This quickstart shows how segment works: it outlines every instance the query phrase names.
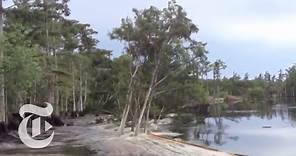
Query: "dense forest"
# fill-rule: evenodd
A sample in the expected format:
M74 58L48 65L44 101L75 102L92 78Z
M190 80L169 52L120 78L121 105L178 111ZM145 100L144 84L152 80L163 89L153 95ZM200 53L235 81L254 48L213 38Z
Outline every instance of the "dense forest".
M250 79L248 72L243 76L234 73L232 77L223 77L222 72L228 66L221 60L209 61L206 42L196 40L199 29L187 15L184 9L173 0L169 2L168 6L162 9L152 6L145 9L133 9L134 16L121 19L121 25L115 27L109 35L112 40L120 41L125 47L121 56L115 58L112 51L96 46L99 41L95 36L101 30L94 30L90 25L69 18L71 11L68 6L69 0L52 0L48 1L36 0L14 0L11 7L2 9L2 0L0 0L0 85L0 123L8 122L12 113L18 112L19 107L28 103L39 105L46 101L54 105L55 116L78 116L87 113L99 114L103 113L112 114L121 119L120 128L122 134L127 122L131 121L132 130L137 134L148 125L149 118L159 118L163 112L169 113L182 110L186 105L206 105L220 98L226 99L239 98L243 100L242 108L245 103L288 100L290 102L295 102L296 77L296 65L275 75L266 72Z

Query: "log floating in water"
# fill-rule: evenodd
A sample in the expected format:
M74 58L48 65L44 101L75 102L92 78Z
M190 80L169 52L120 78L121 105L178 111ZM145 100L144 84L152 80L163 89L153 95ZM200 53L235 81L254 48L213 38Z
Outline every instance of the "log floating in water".
M268 128L272 128L272 126L268 125L263 126L261 127L267 129Z
M150 133L153 135L162 137L167 138L171 138L172 139L177 138L183 135L184 134L169 132L152 132L154 133Z

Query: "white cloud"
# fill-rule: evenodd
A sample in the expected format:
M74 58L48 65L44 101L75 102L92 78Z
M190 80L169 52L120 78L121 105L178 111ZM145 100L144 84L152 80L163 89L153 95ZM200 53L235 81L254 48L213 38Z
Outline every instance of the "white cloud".
M224 60L228 65L226 72L227 75L231 75L233 71L240 73L249 72L253 77L260 72L268 71L275 73L280 69L285 68L296 60L296 1L294 0L176 0L180 5L184 7L189 17L201 28L197 38L202 41L207 42L211 60L220 59ZM122 45L114 41L110 41L107 35L113 28L119 25L121 18L133 15L132 8L145 8L152 5L162 8L166 6L168 0L127 0L123 1L113 0L103 1L85 0L81 1L77 0L71 0L70 5L72 12L71 18L77 19L83 22L90 23L99 33L98 37L100 41L99 47L113 50L115 57L122 53Z
M288 47L296 45L296 15L294 16L289 16L281 18L271 19L245 19L235 23L231 22L227 22L223 27L224 30L221 35L230 40L254 41L260 42L269 46L288 46Z
M179 1L188 13L191 18L199 25L200 30L200 34L199 36L201 40L210 40L239 43L244 43L255 42L269 48L296 48L296 1L290 0L221 0L209 0L205 1L201 0L185 0L183 1Z

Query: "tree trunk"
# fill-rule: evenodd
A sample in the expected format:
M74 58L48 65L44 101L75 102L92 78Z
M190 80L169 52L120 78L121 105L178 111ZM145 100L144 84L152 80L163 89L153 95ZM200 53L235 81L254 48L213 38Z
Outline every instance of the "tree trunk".
M4 78L4 74L1 67L1 72L2 74L0 76L0 122L5 122L6 117L5 106L5 91ZM0 0L0 42L2 42L3 37L3 33L4 17L4 12L2 4L2 0ZM0 66L4 65L3 64L4 58L4 53L2 48L0 48Z
M8 97L7 96L9 95L5 94L5 115L6 113L5 118L5 122L8 123L9 114L8 101L7 103ZM6 89L6 94L7 92L7 87Z
M150 98L147 109L146 116L146 120L144 132L147 134L148 133L149 123L150 110L152 101L153 98Z
M86 73L85 79L85 83L84 86L85 84L84 89L84 99L83 103L84 105L83 109L87 108L86 107L87 99L87 87L88 83L87 79L87 75Z
M56 100L55 105L56 105L56 109L55 114L58 116L60 116L61 110L60 95L59 89L56 89L55 102Z
M21 91L17 91L17 96L18 100L19 104L18 102L19 108L24 104L24 103Z
M55 93L52 74L51 73L48 77L48 90L49 88L48 97L48 102L52 104L53 105L55 105Z
M135 98L135 104L133 106L133 115L132 120L131 131L134 132L136 123L137 121L138 112L139 108L138 107L140 103L140 98L139 96L136 100Z
M160 61L158 57L156 63L151 79L151 80L148 91L147 92L145 98L144 103L142 107L138 121L136 127L135 132L135 136L137 136L141 127L143 117L148 104L151 99L150 99L154 88L157 76L157 74L159 69Z
M80 74L79 78L80 76L79 80L80 78L79 82L79 86L80 92L79 93L79 97L80 101L79 99L80 105L80 112L83 112L83 91L82 87L83 89L82 84L83 84L82 81L82 73L81 69L82 71L81 66L81 62L80 65Z
M162 112L164 111L164 105L161 110L156 123L161 119Z
M135 136L137 136L141 127L142 119L144 115L147 105L148 102L150 98L153 87L152 89L153 85L153 83L151 83L145 97L145 100L142 108L141 111L136 127L135 132Z
M68 113L68 96L66 94L65 107L65 113Z
M75 79L74 66L72 61L72 79L73 83L72 81L73 85L72 83L72 89L73 103L73 112L76 112L76 101L75 86Z
M33 101L34 105L37 101L37 83L35 79L34 82L34 90Z
M139 69L139 66L137 65L130 79L128 91L127 96L127 100L128 100L123 112L120 126L120 133L121 135L124 134L124 130L126 122L130 109L132 101L133 93L133 86L135 77Z
M128 115L130 110L130 104L126 105L126 107L123 112L122 118L120 126L120 134L123 135L124 133L125 124L127 120Z
M65 111L65 100L64 96L63 98L64 94L60 93L60 98L59 96L60 102L60 114L63 115Z
M60 100L60 93L59 89L57 85L58 79L58 75L56 74L54 74L54 82L53 87L55 91L55 107L56 105L55 113L58 117L59 116L61 111ZM58 68L58 58L57 53L58 52L54 51L54 56L55 70L58 70L59 66Z

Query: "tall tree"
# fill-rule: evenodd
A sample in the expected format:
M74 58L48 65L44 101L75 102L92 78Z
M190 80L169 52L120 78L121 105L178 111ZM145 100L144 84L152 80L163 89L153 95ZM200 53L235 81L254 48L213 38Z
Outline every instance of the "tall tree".
M5 103L5 92L4 79L3 64L4 57L3 46L2 46L0 48L0 69L1 67L0 74L0 122L6 120ZM0 0L0 42L1 46L3 43L3 36L4 18L4 11L3 4L2 0Z
M69 103L80 104L77 108L81 111L84 110L87 97L88 84L87 80L89 76L88 75L90 65L86 60L91 60L91 56L84 56L88 53L96 53L102 51L96 48L97 40L92 36L97 32L91 29L89 24L82 24L77 21L68 19L67 18L70 13L68 6L68 0L53 0L49 1L25 0L14 0L15 5L16 6L6 10L5 32L9 34L13 34L13 32L19 32L16 27L21 29L21 39L25 42L20 42L16 44L23 47L25 49L30 49L25 56L30 56L31 52L37 51L37 54L34 54L34 58L38 59L41 73L41 79L35 81L33 90L26 95L23 102L29 102L25 99L30 99L36 103L47 101L51 102L55 107L55 113L58 114L63 111L64 108L70 109ZM28 90L32 86L28 86L23 90ZM19 63L27 63L23 61L19 61ZM7 41L11 44L13 40ZM70 72L73 66L73 72ZM68 29L62 29L66 27ZM18 35L20 33L14 33ZM11 39L16 37L10 37ZM74 87L72 89L72 83Z
M188 18L186 13L181 6L177 5L175 1L170 1L167 8L161 10L155 7L151 7L143 10L138 10L134 9L135 16L132 20L131 18L123 19L120 27L115 29L111 35L111 39L118 39L127 43L127 51L133 59L134 73L141 68L140 72L138 72L138 75L144 74L144 78L140 78L140 82L145 90L140 94L141 98L141 103L135 133L137 135L141 127L145 112L149 117L149 111L159 85L165 81L170 76L182 68L186 67L193 59L189 59L192 53L205 45L191 38L192 34L198 33L198 29L194 23ZM184 61L181 66L177 63L179 58L184 58ZM132 84L133 79L131 79L129 84Z
M225 63L221 60L217 60L211 65L213 69L213 80L214 78L216 90L214 95L217 96L219 96L220 91L220 87L219 85L221 77L221 70L223 70L227 67Z

